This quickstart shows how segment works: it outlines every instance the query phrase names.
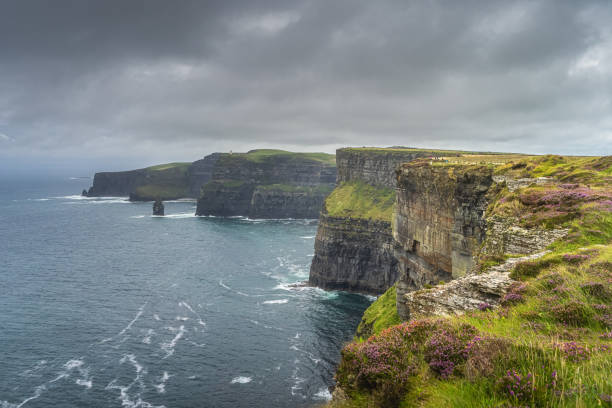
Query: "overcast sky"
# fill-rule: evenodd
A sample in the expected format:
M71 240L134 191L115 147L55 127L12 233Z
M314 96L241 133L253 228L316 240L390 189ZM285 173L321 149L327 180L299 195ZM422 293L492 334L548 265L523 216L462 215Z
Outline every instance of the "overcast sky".
M464 1L250 0L246 1L0 0L0 160L0 169L18 165L62 166L86 171L135 167L159 162L196 159L211 152L266 147L333 152L338 146L391 145L568 154L612 154L612 1Z

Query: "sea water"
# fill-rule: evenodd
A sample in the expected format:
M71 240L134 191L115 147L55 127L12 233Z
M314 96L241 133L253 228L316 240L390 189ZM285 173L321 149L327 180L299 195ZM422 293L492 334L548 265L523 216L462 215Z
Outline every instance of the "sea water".
M166 201L166 217L151 217L151 203L131 203L124 197L85 198L77 195L91 180L59 180L4 182L0 186L0 407L297 407L318 405L330 397L329 390L342 345L351 339L362 313L372 300L364 296L291 285L307 279L317 225L315 220L253 220L245 218L194 217L195 201Z

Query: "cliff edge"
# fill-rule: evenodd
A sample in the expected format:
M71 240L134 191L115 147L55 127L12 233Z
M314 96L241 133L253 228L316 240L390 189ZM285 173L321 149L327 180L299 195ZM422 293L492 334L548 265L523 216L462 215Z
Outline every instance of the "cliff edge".
M365 312L359 333L361 339L344 347L336 378L338 385L330 406L387 406L391 407L486 406L504 407L515 406L608 406L612 398L612 385L610 381L612 325L612 157L512 156L482 156L402 164L397 174L398 191L393 218L393 235L400 253L401 280Z

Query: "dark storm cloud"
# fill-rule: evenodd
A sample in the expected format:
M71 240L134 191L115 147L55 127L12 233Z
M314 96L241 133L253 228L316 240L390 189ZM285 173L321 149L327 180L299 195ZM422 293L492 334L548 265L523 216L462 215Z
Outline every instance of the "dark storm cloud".
M13 154L101 155L148 156L157 159L195 158L211 151L274 146L306 150L328 150L344 145L408 145L478 149L593 154L611 153L612 137L612 29L612 7L608 1L421 1L334 1L314 0L284 1L42 1L16 0L0 2L0 153Z

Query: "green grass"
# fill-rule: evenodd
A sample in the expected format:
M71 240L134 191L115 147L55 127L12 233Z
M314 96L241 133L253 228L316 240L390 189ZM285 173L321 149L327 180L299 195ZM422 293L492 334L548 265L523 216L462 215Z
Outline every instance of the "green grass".
M187 171L187 170L192 163L188 162L175 162L171 163L163 164L147 167L146 170L155 171L160 171L172 169L178 169L182 171Z
M395 285L390 288L367 308L357 329L356 334L357 338L365 339L373 334L377 334L389 327L400 323L401 321L397 312L396 301L396 287Z
M498 169L496 173L517 177L553 177L563 182L587 184L592 185L609 185L612 181L612 156L599 157L581 156L569 156L547 155L546 156L532 157L526 158L506 165Z
M359 181L352 181L343 184L335 188L325 201L325 205L328 215L335 217L356 218L377 220L391 222L396 193L393 189L384 187L375 187Z
M243 157L248 160L256 162L263 162L280 156L289 157L298 160L310 160L319 162L334 166L336 165L335 159L335 155L324 153L309 153L311 152L301 153L291 152L282 150L272 149L256 149L258 150L253 150L246 153L237 153L230 155L234 157Z

